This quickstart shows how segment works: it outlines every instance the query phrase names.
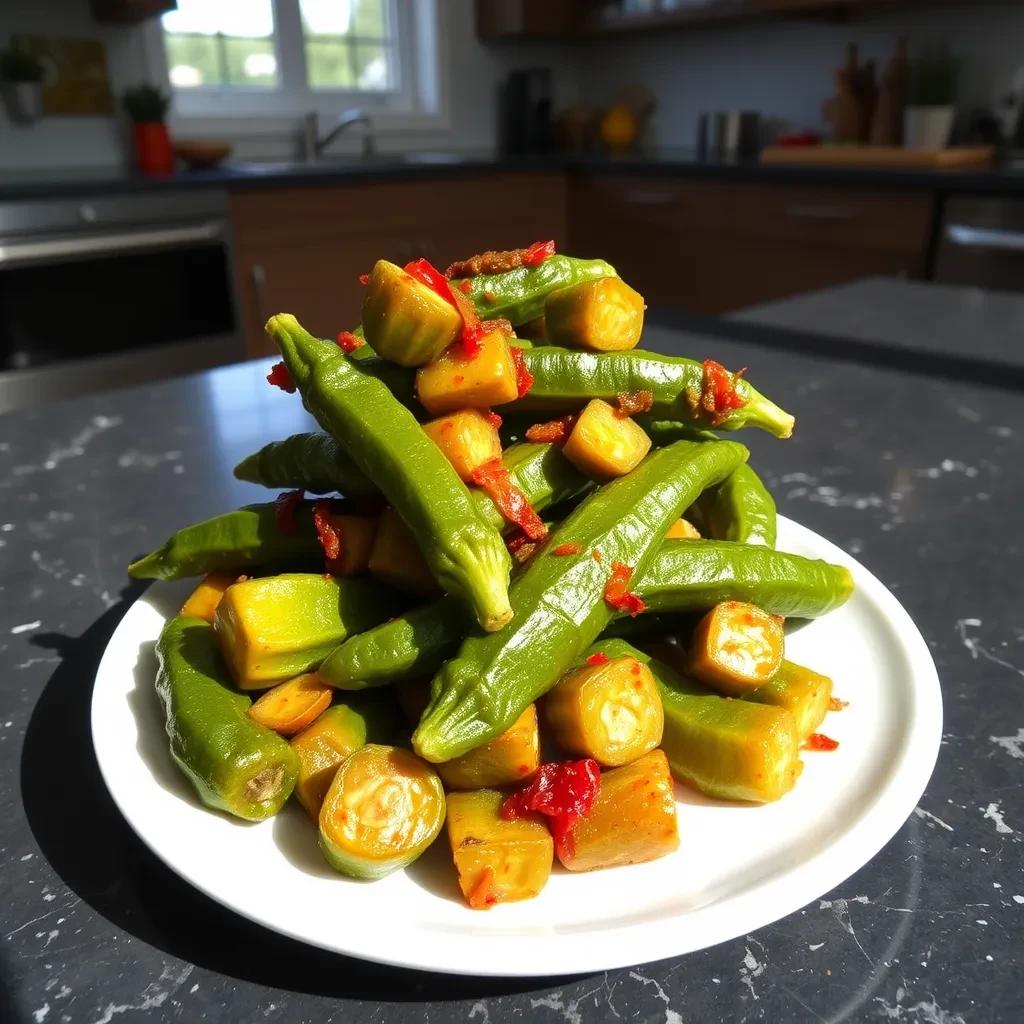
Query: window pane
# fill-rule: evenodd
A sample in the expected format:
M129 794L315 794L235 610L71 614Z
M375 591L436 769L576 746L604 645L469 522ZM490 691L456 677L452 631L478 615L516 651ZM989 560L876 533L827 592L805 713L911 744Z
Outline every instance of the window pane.
M387 5L386 0L352 0L351 4L352 10L352 34L361 38L379 39L387 37L390 33L387 18Z
M226 66L227 82L232 85L245 85L274 86L277 81L277 64L272 41L263 39L231 38L225 37L223 41Z
M362 90L386 90L390 85L389 49L384 43L357 43L355 49L355 74L358 88Z
M210 36L196 35L169 35L165 38L170 81L175 88L186 88L204 85L214 85L223 84L220 74L216 39Z
M269 37L273 35L274 25L271 0L178 0L177 9L164 14L161 20L165 33L197 33L209 35L218 34L235 37Z
M349 44L341 40L319 39L307 39L305 47L308 81L311 88L350 89L355 87Z

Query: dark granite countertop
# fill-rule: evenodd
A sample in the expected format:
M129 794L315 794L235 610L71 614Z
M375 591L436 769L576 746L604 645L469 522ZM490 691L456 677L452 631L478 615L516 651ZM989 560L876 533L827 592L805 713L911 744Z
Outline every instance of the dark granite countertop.
M235 189L272 186L306 186L459 175L489 172L543 172L572 171L595 174L663 175L697 179L862 187L878 189L927 189L945 193L1015 194L1024 192L1024 169L1013 165L985 170L915 170L884 168L763 165L756 161L698 159L692 151L665 149L630 157L542 155L536 156L504 156L489 152L435 152L381 155L369 160L337 158L311 164L290 162L230 163L213 170L183 171L167 177L146 177L116 169L42 170L0 174L0 201L215 187Z
M749 369L753 380L796 412L801 428L789 443L743 434L782 511L842 545L892 588L921 627L937 662L944 692L945 731L937 769L915 812L882 853L835 890L769 927L684 958L579 977L518 981L435 976L374 966L320 952L263 930L222 909L169 872L137 841L103 789L91 748L88 714L92 676L106 641L140 586L126 584L124 564L178 526L251 499L258 489L232 480L229 468L243 453L306 424L298 406L264 387L265 364L253 363L0 417L0 817L4 897L0 917L0 1021L30 1024L106 1024L135 1021L402 1022L586 1022L893 1021L908 1024L1010 1024L1024 1019L1024 703L1023 550L1018 524L1024 499L1024 393L1007 388L852 362L833 353L792 352L758 343L750 325L725 325L712 336L651 327L647 340L652 349L711 356ZM745 342L720 336L742 327Z

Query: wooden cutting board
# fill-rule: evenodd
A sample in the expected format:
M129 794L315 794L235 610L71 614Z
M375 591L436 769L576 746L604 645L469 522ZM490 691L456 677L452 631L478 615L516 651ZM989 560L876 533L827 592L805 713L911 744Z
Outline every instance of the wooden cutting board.
M768 146L762 151L761 162L765 164L815 166L880 167L912 169L937 169L982 168L991 166L996 151L994 146L951 147L940 149L911 149L900 147L857 145L822 145L801 147Z

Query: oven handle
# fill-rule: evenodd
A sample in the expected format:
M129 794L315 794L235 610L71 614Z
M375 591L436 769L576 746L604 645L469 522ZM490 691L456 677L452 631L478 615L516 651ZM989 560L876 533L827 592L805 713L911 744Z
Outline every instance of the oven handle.
M1024 231L974 227L961 224L951 224L946 227L946 235L949 241L956 245L967 248L1004 250L1024 252Z
M224 221L212 220L199 223L126 232L0 243L0 266L52 262L62 259L105 255L150 249L162 249L218 240L225 236Z

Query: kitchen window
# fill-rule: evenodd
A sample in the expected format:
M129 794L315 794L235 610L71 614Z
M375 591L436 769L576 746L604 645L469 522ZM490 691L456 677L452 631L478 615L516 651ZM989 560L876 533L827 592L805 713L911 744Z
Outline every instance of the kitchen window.
M246 133L277 129L282 118L293 118L311 111L330 114L348 105L364 107L376 118L420 128L427 118L440 128L437 37L435 0L418 0L415 4L391 0L178 0L177 8L160 19L158 45L153 47L154 63L166 66L166 77L174 95L174 112L178 120L221 120L230 131L230 118L246 118Z

